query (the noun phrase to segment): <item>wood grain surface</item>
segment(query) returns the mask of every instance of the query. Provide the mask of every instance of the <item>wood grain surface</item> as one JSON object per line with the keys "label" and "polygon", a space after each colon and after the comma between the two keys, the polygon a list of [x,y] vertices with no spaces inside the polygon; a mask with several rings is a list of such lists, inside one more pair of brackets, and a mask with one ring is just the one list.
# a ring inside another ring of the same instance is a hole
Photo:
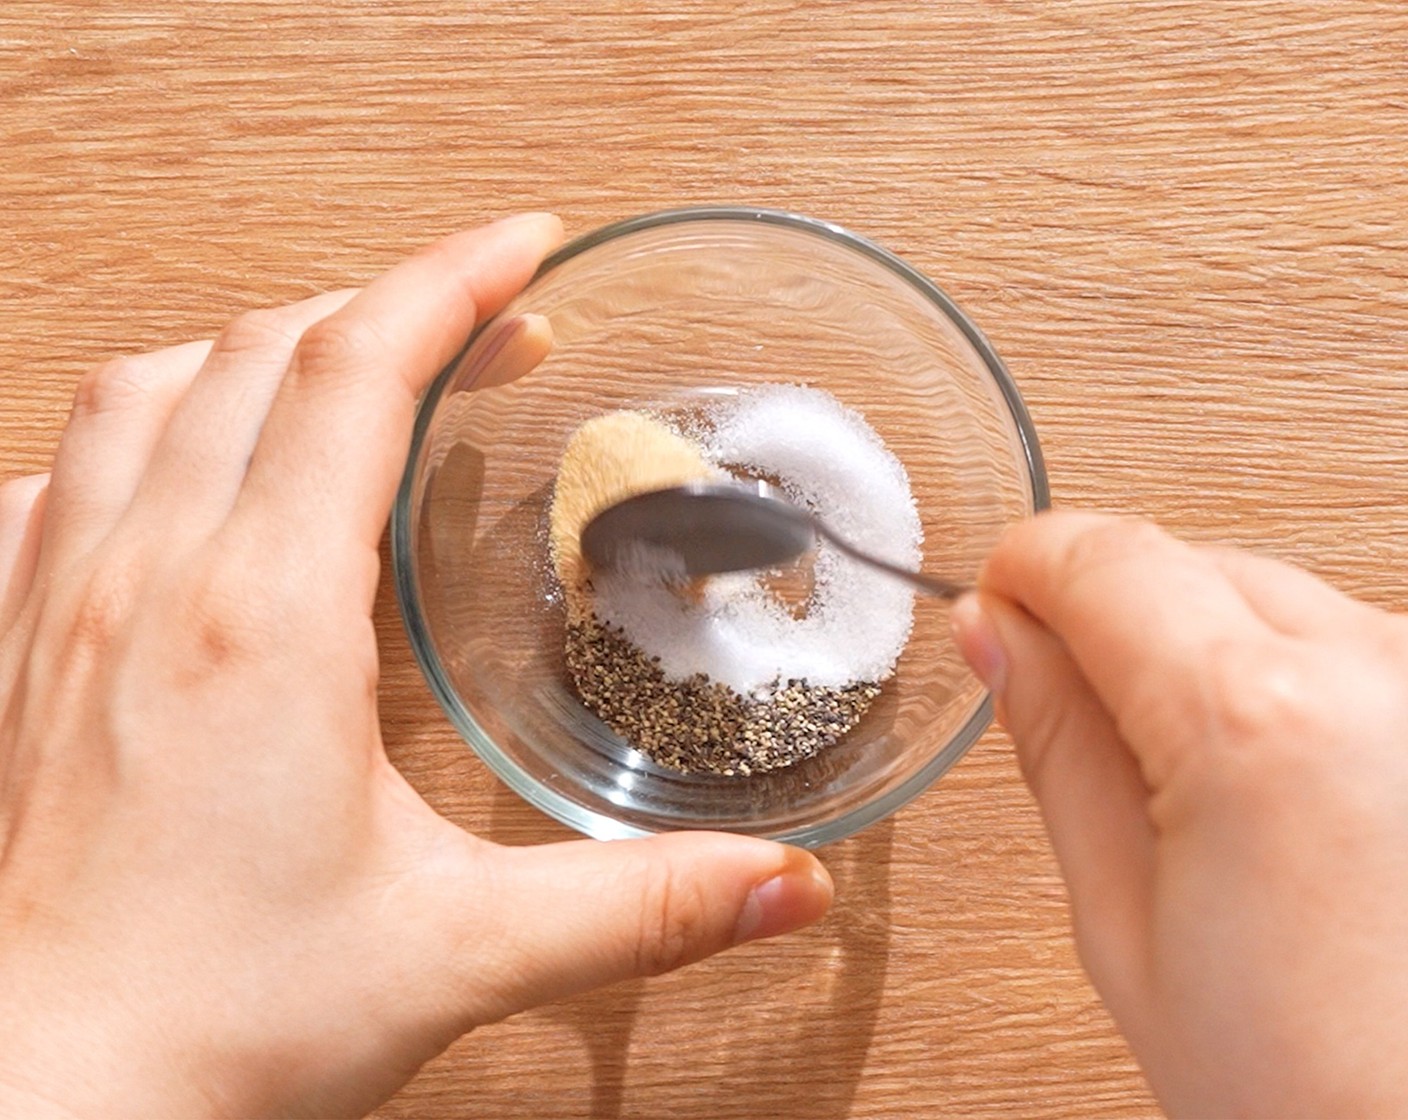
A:
{"label": "wood grain surface", "polygon": [[[1057,502],[1148,513],[1188,537],[1246,544],[1305,564],[1378,604],[1404,606],[1408,581],[1408,6],[1399,1],[967,0],[637,0],[223,2],[10,0],[0,10],[0,250],[0,470],[41,471],[53,452],[76,377],[102,357],[211,334],[235,311],[363,281],[433,236],[520,208],[554,208],[576,233],[615,218],[675,204],[749,202],[821,215],[882,241],[936,278],[984,327],[1020,382],[1042,436]],[[1133,1117],[1157,1112],[1128,1052],[1083,976],[1070,943],[1063,887],[1003,735],[994,731],[939,785],[896,817],[824,852],[841,891],[833,916],[812,932],[518,1017],[464,1039],[382,1109],[382,1117],[570,1117],[711,1120],[924,1116]],[[387,736],[398,766],[449,817],[505,843],[539,842],[565,834],[492,781],[448,728],[412,664],[388,591],[380,606]]]}

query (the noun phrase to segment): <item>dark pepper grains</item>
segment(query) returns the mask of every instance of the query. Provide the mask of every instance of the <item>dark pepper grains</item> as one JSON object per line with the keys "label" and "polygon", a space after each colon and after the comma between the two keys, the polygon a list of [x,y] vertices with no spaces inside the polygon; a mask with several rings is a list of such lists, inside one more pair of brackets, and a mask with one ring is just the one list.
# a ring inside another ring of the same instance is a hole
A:
{"label": "dark pepper grains", "polygon": [[700,674],[680,682],[665,678],[656,658],[647,657],[617,629],[590,615],[567,625],[565,654],[568,674],[583,703],[625,740],[663,766],[682,771],[742,776],[784,768],[811,757],[835,743],[855,727],[881,691],[879,684],[863,683],[842,687],[818,687],[793,679],[764,701],[746,697]]}

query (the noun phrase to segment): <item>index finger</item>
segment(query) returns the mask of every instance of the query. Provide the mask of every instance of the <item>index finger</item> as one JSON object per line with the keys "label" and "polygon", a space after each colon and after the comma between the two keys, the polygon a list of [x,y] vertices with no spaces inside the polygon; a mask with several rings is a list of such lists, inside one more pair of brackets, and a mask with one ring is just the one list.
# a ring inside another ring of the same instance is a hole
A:
{"label": "index finger", "polygon": [[399,481],[419,393],[462,346],[478,321],[495,313],[526,284],[546,253],[562,239],[561,223],[552,215],[529,213],[439,241],[372,282],[340,310],[308,329],[300,339],[256,446],[232,520],[249,524],[265,538],[285,530],[296,535],[299,549],[317,541],[325,558],[355,543],[375,549]]}
{"label": "index finger", "polygon": [[1181,702],[1196,702],[1197,672],[1219,648],[1234,642],[1251,643],[1273,638],[1274,632],[1246,601],[1211,557],[1146,522],[1092,513],[1054,512],[1043,514],[1010,530],[990,557],[978,583],[982,589],[1017,602],[1060,637],[1096,693],[1121,726]]}

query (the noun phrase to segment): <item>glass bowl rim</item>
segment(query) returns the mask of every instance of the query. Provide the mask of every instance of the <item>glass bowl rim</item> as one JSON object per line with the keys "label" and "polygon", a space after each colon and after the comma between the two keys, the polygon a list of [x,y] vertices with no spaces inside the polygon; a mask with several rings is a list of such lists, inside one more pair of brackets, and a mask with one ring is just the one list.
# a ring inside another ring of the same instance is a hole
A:
{"label": "glass bowl rim", "polygon": [[[435,410],[459,362],[496,315],[484,320],[424,392],[418,405],[406,467],[395,498],[391,521],[391,556],[396,596],[409,644],[433,695],[462,738],[495,775],[524,800],[552,818],[592,838],[604,840],[646,837],[653,832],[588,808],[542,785],[505,754],[461,703],[435,651],[420,605],[420,591],[412,561],[414,529],[410,522],[416,470]],[[938,285],[894,253],[840,225],[789,211],[745,206],[702,206],[662,210],[610,223],[569,241],[546,258],[523,290],[575,257],[607,242],[651,229],[685,223],[720,221],[745,222],[796,229],[842,245],[892,272],[936,306],[972,345],[1001,393],[1021,441],[1036,512],[1050,507],[1049,485],[1037,434],[1014,379],[983,332]],[[844,838],[888,817],[932,785],[964,755],[992,723],[992,697],[987,694],[967,722],[936,756],[894,789],[831,820],[767,836],[778,841],[813,847]]]}

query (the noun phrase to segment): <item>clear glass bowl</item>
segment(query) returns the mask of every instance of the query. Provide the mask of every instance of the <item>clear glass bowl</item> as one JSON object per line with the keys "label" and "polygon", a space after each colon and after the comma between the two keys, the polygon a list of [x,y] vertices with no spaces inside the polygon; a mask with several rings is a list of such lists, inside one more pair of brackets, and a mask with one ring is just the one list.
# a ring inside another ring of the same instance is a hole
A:
{"label": "clear glass bowl", "polygon": [[[470,745],[503,781],[542,811],[595,838],[616,838],[681,828],[725,829],[813,846],[838,839],[889,815],[930,785],[961,757],[991,721],[991,701],[952,644],[946,602],[917,598],[913,634],[879,700],[844,741],[791,768],[745,778],[684,774],[658,766],[616,736],[577,700],[564,669],[564,613],[547,550],[547,518],[558,460],[572,431],[594,415],[620,408],[672,411],[756,384],[803,383],[819,386],[862,414],[908,471],[924,530],[924,569],[955,580],[971,580],[1005,526],[1049,504],[1038,441],[1014,383],[984,335],[932,282],[886,250],[831,224],[785,213],[753,209],[715,208],[656,213],[606,227],[561,248],[505,311],[482,327],[424,396],[392,523],[396,586],[413,648],[438,700]],[[524,314],[546,316],[554,343],[546,358],[521,344]]]}

